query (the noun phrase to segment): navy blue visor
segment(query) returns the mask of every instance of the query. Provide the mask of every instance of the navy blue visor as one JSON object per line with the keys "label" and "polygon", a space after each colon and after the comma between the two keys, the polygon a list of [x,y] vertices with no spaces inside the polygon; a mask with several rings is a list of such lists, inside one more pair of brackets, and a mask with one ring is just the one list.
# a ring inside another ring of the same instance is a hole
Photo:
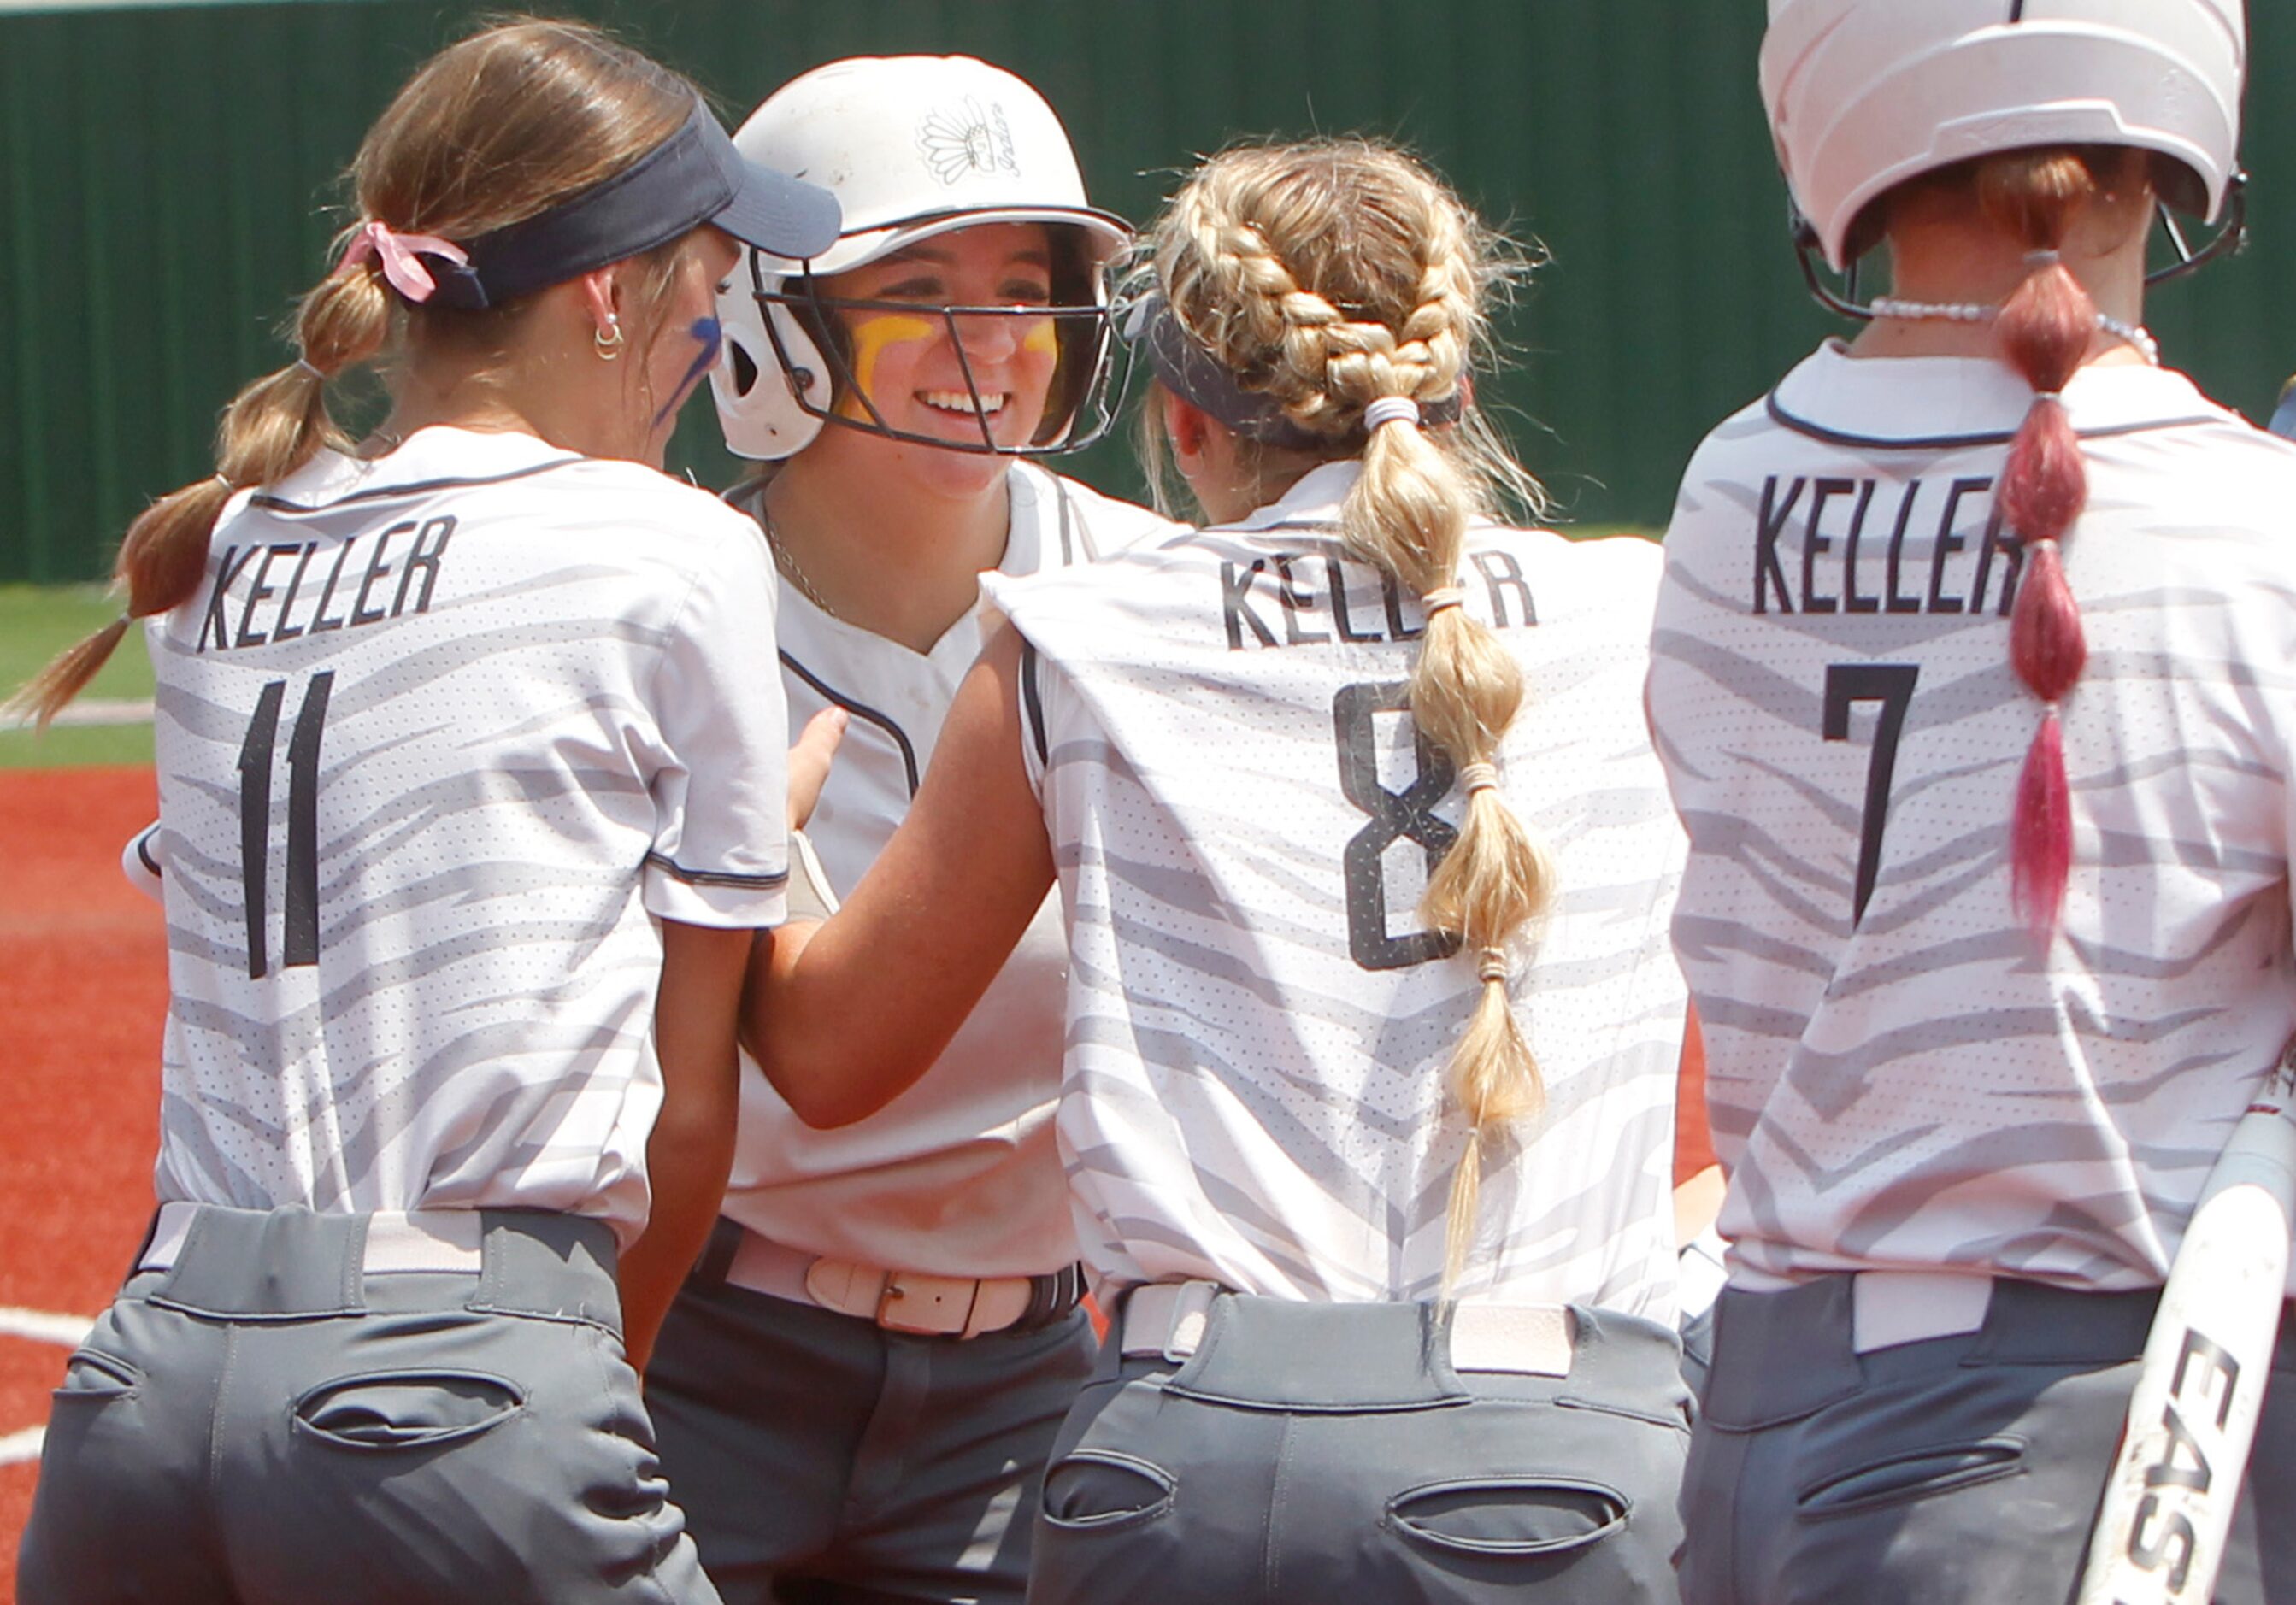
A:
{"label": "navy blue visor", "polygon": [[629,168],[538,214],[464,242],[470,260],[460,266],[430,254],[424,259],[438,283],[433,303],[468,309],[499,306],[611,263],[667,245],[702,224],[712,224],[742,242],[785,259],[802,259],[818,254],[838,240],[842,221],[839,203],[829,191],[745,160],[708,108],[697,102],[691,119],[675,134]]}

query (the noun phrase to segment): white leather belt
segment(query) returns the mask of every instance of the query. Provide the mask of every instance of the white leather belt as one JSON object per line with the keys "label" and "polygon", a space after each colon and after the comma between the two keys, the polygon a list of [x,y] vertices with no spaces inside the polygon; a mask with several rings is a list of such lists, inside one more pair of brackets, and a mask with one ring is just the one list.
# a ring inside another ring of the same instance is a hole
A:
{"label": "white leather belt", "polygon": [[[482,1219],[475,1208],[376,1212],[368,1218],[362,1269],[368,1274],[425,1272],[439,1272],[476,1274],[481,1270]],[[136,1265],[139,1271],[166,1270],[176,1265],[201,1205],[176,1200],[161,1205],[151,1241]]]}
{"label": "white leather belt", "polygon": [[1864,1354],[1907,1343],[1978,1331],[1984,1323],[1993,1289],[1993,1278],[1981,1274],[1918,1272],[1871,1272],[1856,1273],[1852,1288],[1852,1338],[1855,1352]]}
{"label": "white leather belt", "polygon": [[[1463,1304],[1453,1308],[1450,1331],[1451,1365],[1456,1372],[1500,1372],[1561,1378],[1570,1373],[1574,1339],[1573,1322],[1565,1306]],[[1223,1290],[1207,1280],[1184,1282],[1144,1284],[1132,1290],[1124,1303],[1122,1324],[1122,1353],[1128,1357],[1159,1356],[1177,1363],[1201,1347],[1213,1301]]]}
{"label": "white leather belt", "polygon": [[887,1330],[914,1334],[971,1338],[1012,1327],[1029,1313],[1036,1290],[1036,1279],[1026,1277],[972,1279],[884,1269],[815,1256],[783,1246],[745,1229],[724,1275],[727,1283],[872,1322]]}

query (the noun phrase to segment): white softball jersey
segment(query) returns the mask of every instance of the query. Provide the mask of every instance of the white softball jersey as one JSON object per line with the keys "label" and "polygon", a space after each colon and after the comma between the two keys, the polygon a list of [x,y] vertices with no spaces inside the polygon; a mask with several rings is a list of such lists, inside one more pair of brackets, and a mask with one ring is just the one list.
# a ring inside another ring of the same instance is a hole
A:
{"label": "white softball jersey", "polygon": [[[996,980],[935,1066],[882,1111],[838,1130],[814,1130],[801,1123],[752,1062],[745,1060],[737,1156],[723,1213],[770,1241],[808,1253],[889,1268],[967,1277],[1042,1274],[1074,1263],[1078,1250],[1051,1124],[1062,1057],[1066,942],[1056,898],[1048,898]],[[781,587],[779,653],[794,728],[828,705],[848,708],[849,724],[808,832],[837,894],[850,892],[906,815],[958,686],[980,650],[980,621],[969,612],[924,653],[829,616],[792,585]],[[1086,562],[1177,528],[1158,516],[1023,463],[1009,470],[1010,530],[999,572],[1023,576]]]}
{"label": "white softball jersey", "polygon": [[[1358,464],[1320,466],[1283,499],[1237,525],[1175,538],[1088,569],[1024,582],[991,577],[989,594],[1023,635],[1023,719],[1070,923],[1067,1057],[1057,1126],[1088,1265],[1111,1286],[1204,1277],[1247,1293],[1313,1301],[1411,1300],[1441,1290],[1447,1196],[1470,1128],[1445,1085],[1447,1062],[1481,991],[1473,961],[1416,925],[1415,905],[1464,809],[1454,762],[1416,733],[1403,690],[1425,623],[1418,601],[1341,550],[1336,518]],[[1562,872],[1558,903],[1518,963],[1513,1000],[1546,1075],[1549,1106],[1488,1158],[1474,1257],[1456,1290],[1465,1300],[1594,1304],[1666,1322],[1674,1314],[1675,1250],[1670,1210],[1673,1095],[1686,995],[1666,941],[1683,847],[1640,712],[1646,635],[1660,555],[1638,539],[1586,542],[1478,524],[1460,572],[1472,613],[1494,628],[1525,671],[1528,695],[1499,754],[1504,798],[1554,848]]]}
{"label": "white softball jersey", "polygon": [[2009,618],[2023,553],[1996,515],[1994,487],[2032,394],[2004,364],[1975,358],[1858,359],[1828,346],[1707,439],[1690,466],[1667,543],[1649,698],[1659,747],[1693,847],[1674,936],[1704,1027],[1714,1136],[1732,1178],[1723,1218],[1735,1284],[1765,1290],[1825,1272],[1957,1268],[2109,1291],[2160,1284],[2212,1160],[2296,1023],[2289,908],[2290,732],[2296,719],[2296,451],[2208,401],[2181,374],[2140,366],[2086,367],[2065,392],[2090,484],[2087,507],[2062,546],[2090,653],[2062,713],[2075,851],[2061,936],[2044,953],[2012,911],[2009,852],[2014,786],[2042,710],[2009,667]]}
{"label": "white softball jersey", "polygon": [[278,485],[234,497],[212,536],[206,578],[193,599],[150,625],[172,996],[165,1044],[158,1197],[258,1208],[301,1204],[329,1212],[513,1205],[603,1216],[631,1240],[649,1208],[644,1147],[661,1098],[651,1029],[662,956],[658,919],[727,929],[771,925],[783,916],[786,863],[784,708],[774,683],[773,570],[758,528],[707,495],[630,463],[580,458],[524,436],[431,428],[374,462],[326,453]]}

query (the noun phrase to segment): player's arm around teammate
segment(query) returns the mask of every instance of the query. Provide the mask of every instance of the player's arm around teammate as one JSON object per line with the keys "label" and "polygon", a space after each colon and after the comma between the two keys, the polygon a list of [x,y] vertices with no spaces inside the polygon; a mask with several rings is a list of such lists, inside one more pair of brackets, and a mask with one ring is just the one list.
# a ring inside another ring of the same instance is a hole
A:
{"label": "player's arm around teammate", "polygon": [[[56,1396],[18,1581],[26,1602],[530,1601],[715,1600],[659,1474],[634,1369],[722,1189],[734,1097],[733,1010],[750,934],[783,914],[786,708],[756,662],[772,658],[772,570],[747,521],[658,471],[675,417],[715,353],[714,293],[745,242],[803,256],[836,237],[832,198],[743,161],[689,82],[586,27],[524,21],[479,33],[424,64],[367,135],[353,172],[359,216],[338,268],[302,300],[295,363],[248,386],[226,415],[217,476],[166,496],[129,531],[119,574],[153,658],[170,987],[154,1230]],[[392,406],[379,431],[354,450],[327,414],[328,381],[381,364]],[[68,700],[119,635],[117,627],[62,661],[31,690],[45,712]]]}
{"label": "player's arm around teammate", "polygon": [[[714,381],[726,442],[758,471],[727,498],[752,519],[781,563],[778,674],[796,715],[843,709],[847,733],[808,833],[828,895],[850,890],[907,812],[962,678],[979,652],[980,574],[1056,571],[1170,526],[1046,470],[1044,460],[1100,435],[1110,329],[1105,263],[1131,231],[1091,204],[1054,111],[1021,79],[965,57],[839,61],[803,75],[770,95],[735,135],[751,159],[831,183],[844,209],[844,238],[805,264],[752,252],[720,298],[729,358]],[[730,1605],[793,1598],[1018,1601],[1044,1457],[1091,1360],[1076,1240],[1051,1125],[1063,1029],[1065,948],[1057,906],[1038,883],[1021,913],[1019,939],[995,946],[987,991],[919,1082],[890,1107],[838,1132],[809,1128],[752,1067],[745,1073],[735,1167],[717,1238],[677,1304],[647,1384],[666,1464],[704,1560]]]}
{"label": "player's arm around teammate", "polygon": [[[1667,545],[1649,705],[1693,848],[1675,935],[1704,1027],[1731,1257],[1685,1492],[1685,1597],[1705,1605],[1824,1599],[1928,1605],[2071,1597],[2158,1295],[2210,1167],[2296,1025],[2288,900],[2291,693],[2296,691],[2296,566],[2286,537],[2296,454],[2161,366],[2142,325],[2154,201],[2218,219],[2234,205],[2245,26],[2238,0],[2003,6],[1980,0],[1780,0],[1763,47],[1762,83],[1809,254],[1840,269],[1886,242],[1892,288],[1852,343],[1831,342],[1706,441],[1689,468]],[[2296,1601],[2296,1546],[2280,1513],[2296,1463],[2295,1344],[2286,1332],[2218,1601]],[[2210,1367],[2194,1363],[2177,1408],[2216,1413]],[[2165,1576],[2183,1548],[2166,1517],[2140,1539]],[[2165,1474],[2228,1483],[2239,1469],[2191,1458]]]}
{"label": "player's arm around teammate", "polygon": [[1056,876],[1068,915],[1070,1003],[1059,1128],[1088,1260],[1114,1310],[1110,1343],[1062,1434],[1039,1510],[1030,1601],[1668,1600],[1686,1412],[1673,1331],[1672,1101],[1685,999],[1664,937],[1681,845],[1637,712],[1659,554],[1644,542],[1572,543],[1493,523],[1480,511],[1518,471],[1473,419],[1464,381],[1493,266],[1475,221],[1431,174],[1384,146],[1341,140],[1230,151],[1191,177],[1153,234],[1156,270],[1133,319],[1159,379],[1150,416],[1214,527],[1069,574],[988,583],[1010,622],[961,689],[914,807],[841,913],[762,943],[744,1029],[792,1105],[817,1121],[861,1119],[929,1063]]}

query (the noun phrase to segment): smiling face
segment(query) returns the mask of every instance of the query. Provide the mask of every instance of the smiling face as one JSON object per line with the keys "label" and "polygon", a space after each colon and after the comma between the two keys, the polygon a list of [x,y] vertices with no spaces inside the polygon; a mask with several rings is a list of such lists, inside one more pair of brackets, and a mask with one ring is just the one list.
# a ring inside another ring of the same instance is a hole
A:
{"label": "smiling face", "polygon": [[853,386],[867,396],[869,407],[849,392],[835,404],[845,415],[865,421],[873,408],[888,428],[904,434],[978,446],[987,420],[988,437],[1001,446],[1029,444],[1042,420],[1058,356],[1054,319],[1000,313],[970,316],[944,315],[947,307],[1026,308],[1048,306],[1053,300],[1051,250],[1045,225],[987,223],[936,235],[887,257],[821,282],[825,299],[892,304],[880,308],[836,312],[849,348]]}

